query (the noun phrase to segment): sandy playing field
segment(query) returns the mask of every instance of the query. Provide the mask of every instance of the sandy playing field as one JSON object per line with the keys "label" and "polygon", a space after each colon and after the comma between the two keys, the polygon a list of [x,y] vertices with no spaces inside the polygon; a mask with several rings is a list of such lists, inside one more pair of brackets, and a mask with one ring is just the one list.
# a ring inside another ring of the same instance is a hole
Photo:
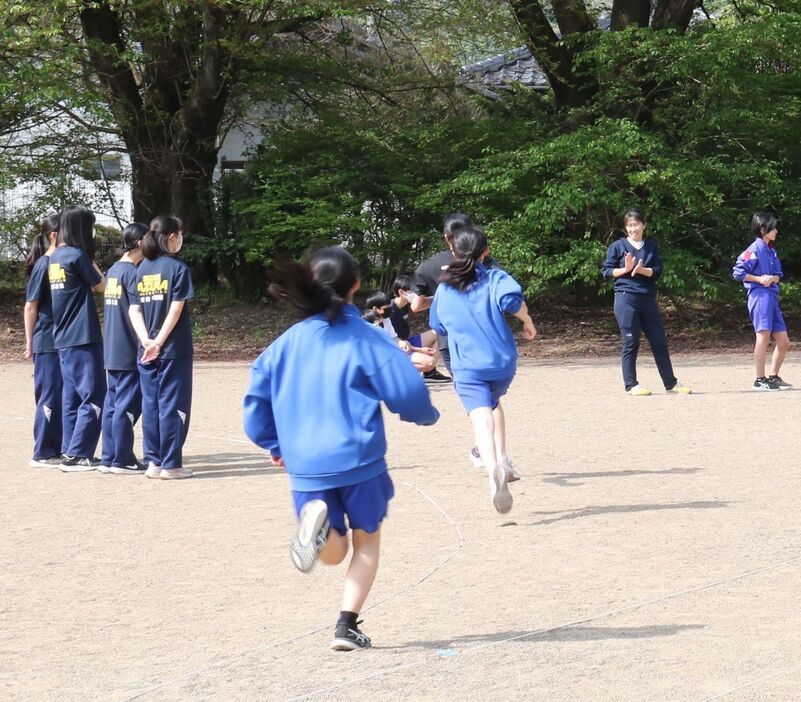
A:
{"label": "sandy playing field", "polygon": [[[623,393],[617,359],[536,362],[523,365],[506,401],[510,451],[525,479],[511,486],[516,503],[510,515],[498,515],[491,509],[486,478],[465,459],[472,442],[467,420],[449,386],[431,389],[442,420],[432,428],[419,428],[388,418],[389,456],[397,492],[385,528],[382,564],[361,625],[374,642],[373,650],[334,654],[327,649],[339,608],[344,567],[319,567],[305,577],[291,566],[287,547],[294,525],[286,476],[245,439],[241,426],[241,398],[248,382],[248,364],[197,364],[194,410],[186,454],[196,478],[169,483],[132,477],[29,468],[33,408],[31,366],[11,363],[0,367],[2,433],[0,527],[0,699],[7,700],[591,700],[797,700],[801,695],[801,614],[801,392],[753,393],[749,358],[674,358],[680,379],[698,390],[694,396],[631,398]],[[791,354],[782,376],[801,387],[801,357]],[[640,361],[640,382],[657,390],[658,378],[650,359]]]}

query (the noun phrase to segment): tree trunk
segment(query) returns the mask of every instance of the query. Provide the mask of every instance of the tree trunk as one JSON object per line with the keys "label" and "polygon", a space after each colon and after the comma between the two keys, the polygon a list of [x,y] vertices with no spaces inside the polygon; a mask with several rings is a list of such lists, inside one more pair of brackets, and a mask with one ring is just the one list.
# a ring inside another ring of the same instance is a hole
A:
{"label": "tree trunk", "polygon": [[611,20],[611,31],[618,31],[622,30],[629,26],[634,25],[644,28],[649,26],[651,7],[651,0],[615,0],[612,7]]}
{"label": "tree trunk", "polygon": [[651,22],[651,26],[653,30],[671,29],[675,29],[682,33],[686,32],[693,15],[694,10],[701,5],[701,0],[660,0],[657,5]]}

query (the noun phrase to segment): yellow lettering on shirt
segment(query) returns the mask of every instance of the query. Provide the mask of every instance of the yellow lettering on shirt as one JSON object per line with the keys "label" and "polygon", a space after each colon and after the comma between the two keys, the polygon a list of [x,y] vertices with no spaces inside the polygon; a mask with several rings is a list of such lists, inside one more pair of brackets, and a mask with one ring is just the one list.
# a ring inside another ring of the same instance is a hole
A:
{"label": "yellow lettering on shirt", "polygon": [[148,297],[165,293],[168,291],[169,281],[166,279],[162,279],[161,274],[151,274],[142,276],[142,280],[138,283],[137,288],[140,297]]}
{"label": "yellow lettering on shirt", "polygon": [[123,287],[119,284],[119,280],[116,278],[107,278],[106,287],[104,297],[105,301],[117,300],[121,299],[122,295]]}
{"label": "yellow lettering on shirt", "polygon": [[51,263],[49,266],[48,273],[49,281],[51,285],[58,283],[65,283],[66,279],[66,271],[62,269],[59,263]]}

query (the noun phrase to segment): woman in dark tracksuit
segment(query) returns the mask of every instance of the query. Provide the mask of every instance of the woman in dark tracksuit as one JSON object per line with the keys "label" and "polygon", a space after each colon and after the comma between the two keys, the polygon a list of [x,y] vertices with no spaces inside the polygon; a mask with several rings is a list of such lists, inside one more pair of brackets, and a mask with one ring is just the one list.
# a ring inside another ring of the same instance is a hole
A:
{"label": "woman in dark tracksuit", "polygon": [[58,467],[61,463],[61,454],[67,447],[63,446],[62,419],[62,378],[58,352],[54,348],[53,331],[53,317],[48,273],[51,254],[55,251],[58,233],[59,214],[51,214],[42,221],[39,233],[33,243],[27,262],[26,303],[24,313],[26,346],[23,357],[33,359],[36,408],[34,422],[34,450],[30,466],[35,467]]}
{"label": "woman in dark tracksuit", "polygon": [[159,216],[152,221],[140,244],[145,259],[138,267],[136,293],[139,301],[130,303],[129,314],[132,325],[143,349],[138,365],[142,395],[142,423],[144,458],[147,465],[145,477],[164,480],[190,478],[193,474],[191,469],[183,466],[182,448],[187,436],[191,414],[193,357],[192,333],[187,302],[195,297],[190,268],[175,257],[183,245],[183,224],[177,217]]}
{"label": "woman in dark tracksuit", "polygon": [[627,237],[616,241],[609,247],[602,271],[604,278],[614,280],[615,290],[614,312],[621,332],[622,342],[621,361],[626,393],[635,396],[651,395],[650,391],[637,383],[636,364],[641,332],[645,334],[651,347],[657,367],[667,393],[690,394],[691,389],[679,383],[674,374],[669,354],[666,336],[656,304],[656,281],[662,273],[663,262],[655,241],[643,239],[645,224],[643,215],[637,210],[630,210],[624,217]]}
{"label": "woman in dark tracksuit", "polygon": [[102,293],[105,288],[105,278],[92,260],[94,251],[93,236],[95,217],[91,211],[81,206],[66,206],[60,214],[58,244],[50,257],[49,274],[54,326],[54,345],[58,352],[63,382],[62,405],[64,455],[59,468],[65,472],[93,471],[100,463],[93,457],[101,432],[101,416],[106,390],[101,329],[93,292]]}

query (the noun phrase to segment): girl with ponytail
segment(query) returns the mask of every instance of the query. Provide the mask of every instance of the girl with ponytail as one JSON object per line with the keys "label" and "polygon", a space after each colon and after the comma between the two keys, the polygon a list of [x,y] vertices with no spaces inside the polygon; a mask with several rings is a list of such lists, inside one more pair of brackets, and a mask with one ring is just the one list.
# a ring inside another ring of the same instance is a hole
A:
{"label": "girl with ponytail", "polygon": [[386,442],[380,402],[405,420],[424,425],[436,423],[439,415],[419,374],[385,332],[365,322],[351,300],[361,283],[357,263],[342,247],[330,247],[315,252],[306,263],[280,260],[271,267],[271,293],[289,302],[303,318],[278,338],[254,362],[249,389],[244,399],[244,430],[251,439],[270,454],[273,464],[284,467],[289,475],[294,503],[299,523],[289,549],[294,565],[304,573],[311,569],[318,558],[328,565],[341,563],[349,551],[348,530],[351,534],[353,553],[346,577],[342,607],[330,647],[335,650],[351,650],[370,647],[370,639],[360,631],[357,620],[378,568],[381,524],[395,490],[385,462]]}
{"label": "girl with ponytail", "polygon": [[34,360],[34,386],[36,406],[34,421],[34,450],[30,466],[35,467],[57,467],[61,464],[62,442],[62,379],[58,353],[54,347],[53,334],[53,316],[48,275],[50,256],[55,250],[58,234],[59,214],[51,214],[43,219],[27,259],[26,271],[28,278],[26,286],[26,302],[24,311],[25,343],[24,358]]}
{"label": "girl with ponytail", "polygon": [[506,313],[515,316],[523,323],[521,338],[531,340],[536,336],[536,330],[527,309],[520,285],[508,274],[497,268],[488,268],[483,264],[488,252],[487,236],[480,227],[468,225],[455,232],[452,239],[453,261],[443,273],[430,310],[430,326],[439,334],[448,334],[454,386],[472,422],[475,435],[475,446],[488,473],[492,503],[497,512],[505,513],[511,510],[513,499],[506,483],[519,478],[506,451],[505,418],[500,399],[507,392],[516,372],[516,348],[514,338],[505,318]]}
{"label": "girl with ponytail", "polygon": [[93,237],[95,218],[93,213],[85,207],[70,205],[60,211],[58,245],[50,257],[49,280],[52,297],[54,325],[54,346],[58,351],[63,382],[62,404],[63,437],[61,470],[65,472],[93,471],[100,464],[94,457],[101,431],[101,414],[106,390],[101,329],[93,292],[102,293],[105,288],[105,279],[92,257],[94,250]]}
{"label": "girl with ponytail", "polygon": [[180,219],[170,216],[158,216],[152,220],[140,244],[144,258],[136,273],[136,291],[129,308],[130,320],[143,350],[138,366],[142,397],[142,422],[144,459],[147,466],[145,474],[148,478],[179,479],[192,477],[192,470],[184,467],[182,451],[190,423],[192,391],[193,351],[191,324],[187,302],[194,298],[194,289],[189,266],[175,257],[183,245],[183,225]]}

